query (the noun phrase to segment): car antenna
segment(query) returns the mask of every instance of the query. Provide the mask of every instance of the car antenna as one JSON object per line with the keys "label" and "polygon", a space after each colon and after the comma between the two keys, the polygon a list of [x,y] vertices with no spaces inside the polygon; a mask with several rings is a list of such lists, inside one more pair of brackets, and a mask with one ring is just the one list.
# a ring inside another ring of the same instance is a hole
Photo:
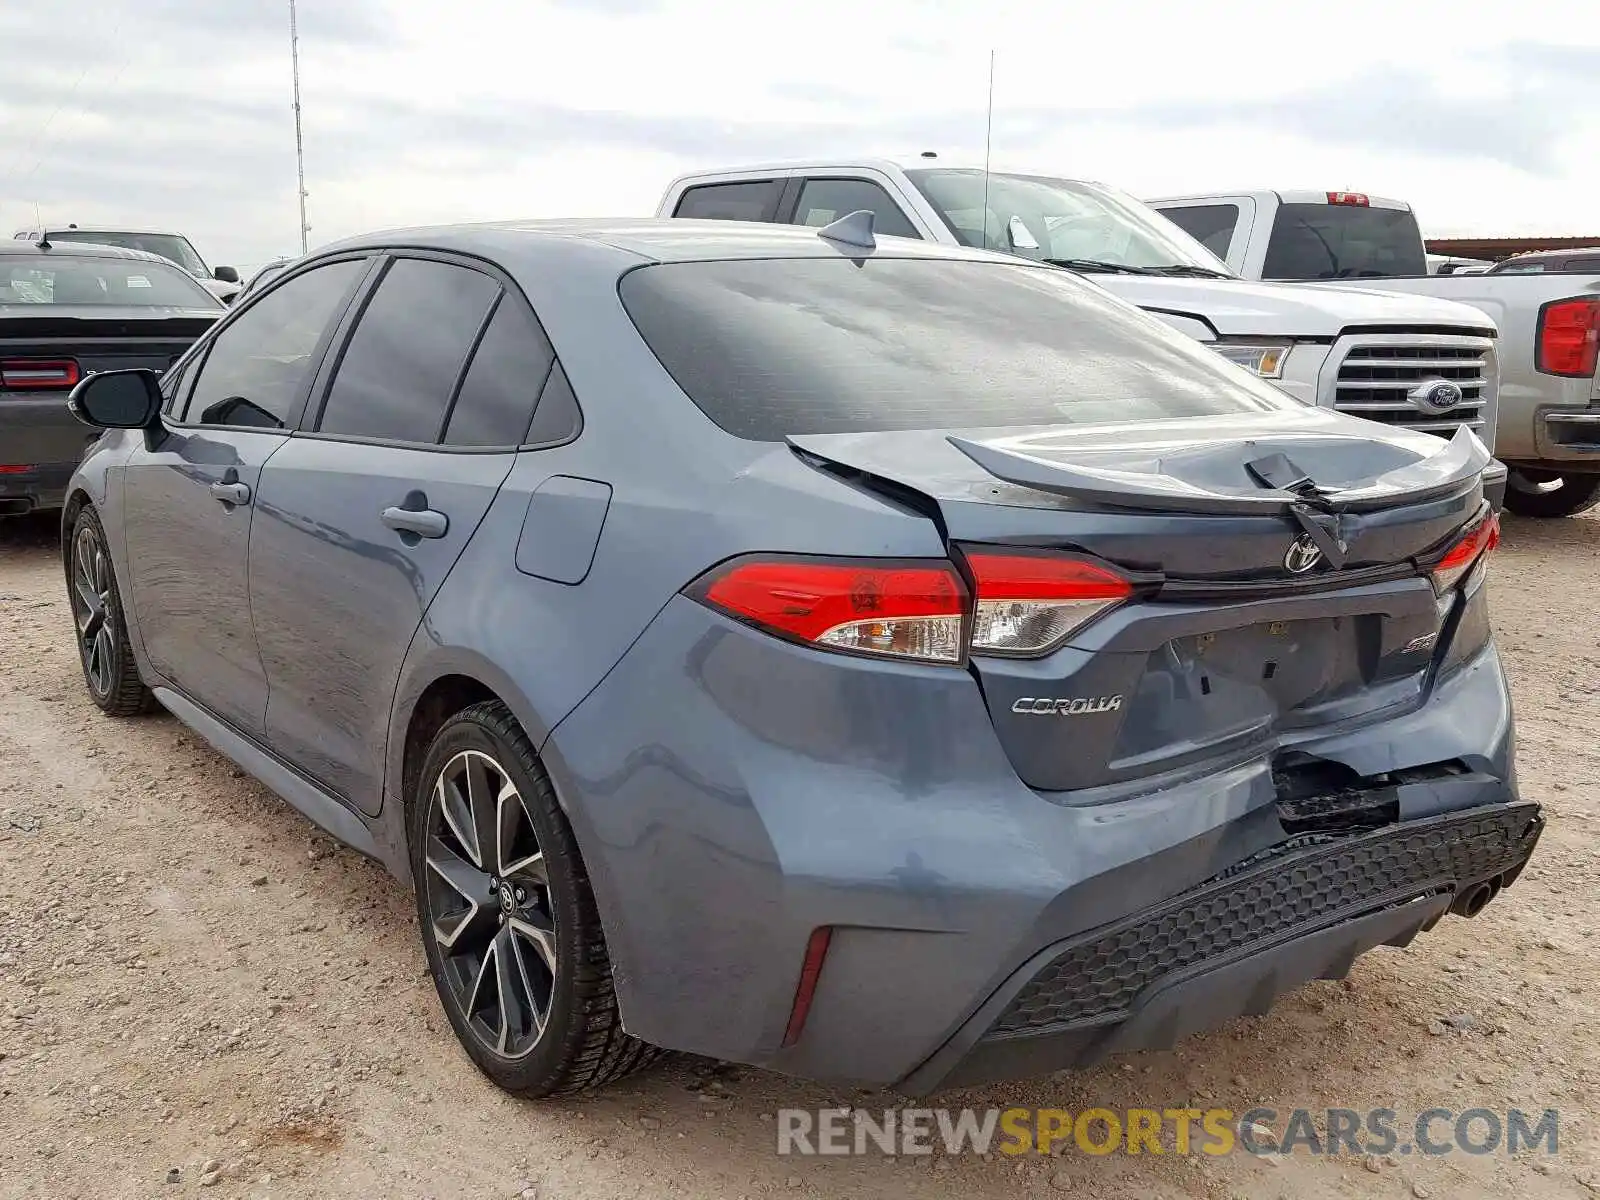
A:
{"label": "car antenna", "polygon": [[38,231],[38,237],[35,243],[36,248],[43,250],[51,249],[47,231],[43,226],[39,203],[35,200],[35,224]]}
{"label": "car antenna", "polygon": [[874,233],[874,212],[864,209],[849,213],[820,228],[816,236],[844,245],[869,250],[877,248]]}
{"label": "car antenna", "polygon": [[980,216],[983,232],[983,247],[988,250],[989,187],[992,138],[992,125],[996,50],[991,49],[986,116],[986,127],[985,150],[983,173],[983,207]]}

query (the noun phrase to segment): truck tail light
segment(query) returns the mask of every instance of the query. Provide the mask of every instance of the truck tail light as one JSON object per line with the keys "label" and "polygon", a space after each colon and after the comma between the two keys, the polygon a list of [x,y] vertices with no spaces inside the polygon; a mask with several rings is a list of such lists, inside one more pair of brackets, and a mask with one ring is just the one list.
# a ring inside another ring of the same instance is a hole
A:
{"label": "truck tail light", "polygon": [[1368,194],[1340,191],[1331,191],[1326,193],[1327,204],[1366,207],[1370,206],[1370,200]]}
{"label": "truck tail light", "polygon": [[966,586],[950,561],[836,560],[774,555],[736,558],[690,587],[689,595],[739,620],[788,640],[855,654],[955,665],[964,662],[968,599]]}
{"label": "truck tail light", "polygon": [[1548,302],[1540,308],[1535,345],[1535,365],[1540,372],[1559,376],[1587,378],[1595,374],[1600,351],[1600,297],[1586,296]]}
{"label": "truck tail light", "polygon": [[964,555],[975,584],[976,600],[971,647],[973,654],[1012,657],[1035,657],[1059,646],[1071,633],[1132,595],[1132,583],[1109,567],[1093,562],[1052,553],[1029,554],[972,550]]}
{"label": "truck tail light", "polygon": [[0,386],[7,390],[69,390],[80,381],[79,363],[72,359],[17,358],[0,361]]}
{"label": "truck tail light", "polygon": [[1498,545],[1500,532],[1498,515],[1491,512],[1463,531],[1456,542],[1450,547],[1431,573],[1436,594],[1443,595],[1458,583],[1475,565]]}

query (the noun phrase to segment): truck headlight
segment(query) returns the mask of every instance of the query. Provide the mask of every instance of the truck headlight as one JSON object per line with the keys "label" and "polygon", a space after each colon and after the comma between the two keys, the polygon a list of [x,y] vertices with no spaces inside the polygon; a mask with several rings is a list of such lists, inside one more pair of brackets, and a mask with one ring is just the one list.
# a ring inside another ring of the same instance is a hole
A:
{"label": "truck headlight", "polygon": [[1291,342],[1236,342],[1218,341],[1209,344],[1212,349],[1230,361],[1247,369],[1261,377],[1272,379],[1281,377],[1284,363],[1292,347]]}

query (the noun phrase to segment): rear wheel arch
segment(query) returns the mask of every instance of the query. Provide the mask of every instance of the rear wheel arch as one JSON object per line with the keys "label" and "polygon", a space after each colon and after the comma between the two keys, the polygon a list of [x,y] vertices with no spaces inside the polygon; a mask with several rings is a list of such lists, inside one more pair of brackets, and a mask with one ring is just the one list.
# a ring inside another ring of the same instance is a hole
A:
{"label": "rear wheel arch", "polygon": [[407,806],[414,800],[424,758],[433,739],[441,728],[459,712],[484,701],[504,701],[495,691],[474,677],[463,674],[445,674],[431,681],[411,705],[405,729],[402,753],[399,794]]}

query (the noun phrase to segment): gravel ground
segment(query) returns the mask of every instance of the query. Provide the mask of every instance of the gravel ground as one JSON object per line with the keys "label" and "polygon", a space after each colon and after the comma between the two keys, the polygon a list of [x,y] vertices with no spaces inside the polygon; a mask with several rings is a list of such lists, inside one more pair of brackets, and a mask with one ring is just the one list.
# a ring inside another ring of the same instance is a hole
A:
{"label": "gravel ground", "polygon": [[167,716],[113,723],[90,706],[80,678],[51,523],[0,521],[0,964],[0,1195],[11,1197],[535,1197],[603,1200],[625,1197],[1017,1197],[1080,1193],[1103,1197],[1593,1197],[1600,1189],[1600,1153],[1592,1107],[1600,1089],[1594,914],[1600,883],[1594,841],[1600,830],[1600,616],[1600,518],[1547,523],[1509,521],[1492,576],[1496,626],[1516,692],[1523,794],[1544,804],[1550,823],[1532,868],[1476,921],[1452,918],[1405,951],[1380,950],[1359,961],[1347,982],[1311,984],[1272,1011],[1166,1052],[1125,1056],[1091,1072],[940,1096],[947,1106],[1278,1107],[1561,1109],[1559,1155],[1285,1159],[1118,1156],[800,1159],[775,1155],[774,1111],[847,1104],[879,1109],[895,1101],[682,1058],[597,1096],[550,1105],[513,1101],[486,1084],[455,1045],[426,975],[409,898],[379,867],[336,845]]}

